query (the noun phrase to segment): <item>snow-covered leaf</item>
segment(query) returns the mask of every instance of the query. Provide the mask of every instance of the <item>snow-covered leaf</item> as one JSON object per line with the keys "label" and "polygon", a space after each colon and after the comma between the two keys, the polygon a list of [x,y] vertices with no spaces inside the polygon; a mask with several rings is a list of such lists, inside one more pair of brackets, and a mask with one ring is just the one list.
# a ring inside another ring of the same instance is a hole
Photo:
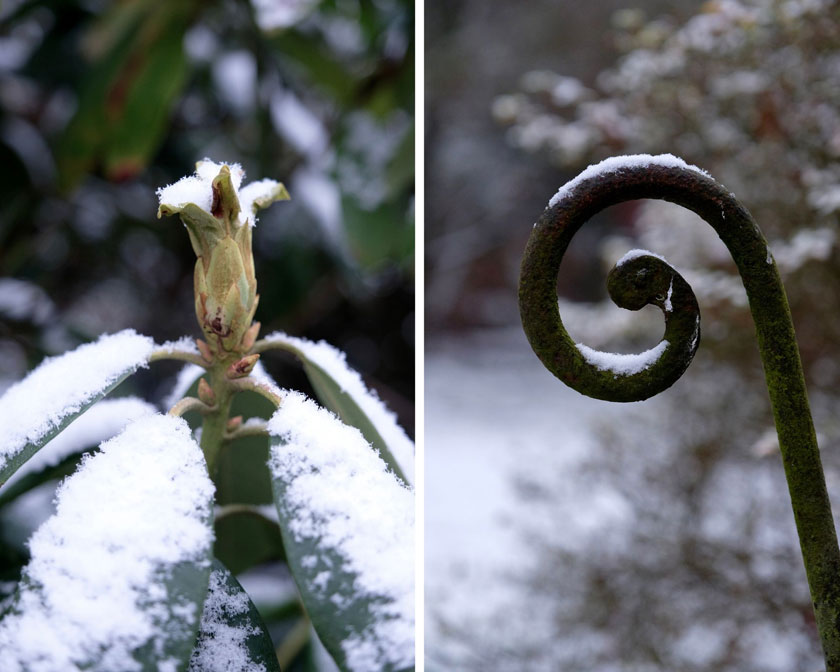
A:
{"label": "snow-covered leaf", "polygon": [[374,452],[357,429],[345,425],[332,414],[297,392],[285,392],[282,404],[269,421],[272,444],[269,464],[287,559],[307,611],[319,636],[343,671],[355,672],[378,672],[411,669],[414,663],[414,500],[412,491],[401,483]]}
{"label": "snow-covered leaf", "polygon": [[131,329],[116,334],[103,336],[96,342],[83,345],[68,353],[45,360],[25,378],[8,389],[0,399],[0,483],[4,482],[32,455],[95,402],[108,393],[130,374],[146,364],[154,346],[152,339],[138,334]]}
{"label": "snow-covered leaf", "polygon": [[39,528],[29,542],[32,556],[10,610],[0,622],[0,646],[5,672],[28,672],[83,669],[104,672],[172,671],[183,668],[193,649],[211,569],[213,488],[200,450],[183,419],[153,414],[135,421],[118,436],[103,444],[99,453],[85,457],[78,471],[61,485],[57,493],[56,513]]}
{"label": "snow-covered leaf", "polygon": [[84,451],[97,446],[103,441],[115,436],[130,422],[141,417],[155,413],[156,407],[136,397],[125,397],[117,399],[104,399],[92,405],[86,412],[79,416],[62,432],[46,444],[16,471],[0,489],[0,501],[8,501],[24,491],[46,479],[37,478],[43,473],[50,473],[53,468]]}
{"label": "snow-covered leaf", "polygon": [[397,422],[395,414],[388,410],[375,393],[367,389],[359,374],[347,365],[344,353],[323,341],[314,342],[275,331],[263,340],[275,347],[291,352],[302,362],[305,371],[321,403],[338,415],[345,423],[358,428],[370,444],[379,451],[381,456],[397,475],[407,483],[412,484],[414,475],[414,445]]}
{"label": "snow-covered leaf", "polygon": [[164,411],[170,408],[188,393],[190,389],[206,371],[203,368],[194,364],[186,364],[180,371],[171,390],[161,403]]}
{"label": "snow-covered leaf", "polygon": [[219,174],[223,166],[227,165],[230,171],[232,187],[238,201],[240,209],[237,220],[239,225],[255,226],[257,210],[265,208],[277,200],[288,200],[290,197],[283,184],[269,179],[258,180],[240,189],[245,174],[239,164],[219,164],[206,159],[197,163],[195,174],[183,178],[174,184],[158,189],[157,193],[160,201],[158,216],[180,214],[187,220],[200,220],[204,225],[212,228],[220,226],[211,212],[213,201],[213,181]]}
{"label": "snow-covered leaf", "polygon": [[207,597],[204,606],[197,642],[190,661],[189,672],[280,672],[274,646],[261,616],[245,591],[232,574],[218,560],[214,559]]}

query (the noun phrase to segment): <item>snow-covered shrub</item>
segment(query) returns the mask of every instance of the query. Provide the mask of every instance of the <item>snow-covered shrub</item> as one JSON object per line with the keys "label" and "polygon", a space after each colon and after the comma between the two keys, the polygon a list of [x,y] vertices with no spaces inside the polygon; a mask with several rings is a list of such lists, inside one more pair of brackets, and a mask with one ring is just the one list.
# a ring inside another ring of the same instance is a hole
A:
{"label": "snow-covered shrub", "polygon": [[[414,669],[413,445],[393,416],[333,347],[277,333],[258,340],[260,324],[253,321],[258,299],[251,239],[257,210],[288,196],[282,184],[266,179],[243,186],[241,167],[202,161],[193,175],[159,191],[160,215],[180,214],[196,253],[195,308],[204,339],[155,344],[152,339],[126,329],[45,361],[0,397],[0,504],[14,503],[44,481],[51,469],[94,444],[104,441],[55,492],[55,511],[30,538],[28,564],[0,607],[1,667],[8,672],[174,670],[279,671],[274,644],[248,595],[216,556],[214,522],[239,512],[258,518],[268,525],[294,579],[305,613],[340,669],[361,672]],[[241,441],[259,436],[271,446],[261,472],[273,491],[274,507],[239,504],[214,505],[220,462],[245,459]],[[102,399],[133,373],[163,359],[186,362],[164,412],[137,398]],[[300,361],[324,409],[299,393],[278,388],[257,360],[270,349],[288,351]],[[270,419],[233,414],[237,397],[258,394],[272,411]],[[202,420],[192,430],[184,415]]]}

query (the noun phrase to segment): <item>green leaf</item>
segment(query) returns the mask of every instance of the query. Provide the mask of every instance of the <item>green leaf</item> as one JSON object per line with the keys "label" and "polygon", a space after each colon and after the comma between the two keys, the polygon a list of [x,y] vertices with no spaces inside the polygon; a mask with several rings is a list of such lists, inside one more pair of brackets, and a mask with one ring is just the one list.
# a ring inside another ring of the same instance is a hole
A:
{"label": "green leaf", "polygon": [[[234,669],[232,666],[224,667],[224,661],[240,661],[244,658],[254,666],[262,665],[265,672],[280,672],[273,643],[262,618],[245,591],[232,574],[218,559],[214,559],[207,598],[204,604],[204,610],[196,644],[190,663],[190,672],[209,672],[220,669]],[[235,669],[243,669],[241,664]]]}
{"label": "green leaf", "polygon": [[286,558],[305,607],[319,638],[342,670],[375,669],[388,672],[413,666],[414,631],[413,582],[413,494],[391,473],[358,432],[298,393],[289,392],[269,423],[272,449],[269,463]]}
{"label": "green leaf", "polygon": [[15,602],[0,623],[0,644],[7,669],[69,669],[104,670],[128,669],[133,659],[141,670],[158,671],[160,661],[168,660],[172,669],[183,669],[193,650],[209,580],[212,554],[213,487],[200,449],[183,419],[157,414],[137,419],[92,457],[84,461],[75,474],[66,480],[57,495],[56,512],[38,529],[29,543],[33,558],[24,570]]}
{"label": "green leaf", "polygon": [[182,46],[183,35],[190,22],[194,7],[192,2],[155,3],[144,0],[141,2],[115,3],[94,25],[88,35],[88,52],[94,59],[89,76],[85,79],[79,95],[79,106],[58,144],[57,158],[62,186],[69,191],[98,163],[102,162],[111,179],[127,179],[143,169],[162,140],[171,108],[186,79],[187,65]]}
{"label": "green leaf", "polygon": [[407,483],[412,483],[411,475],[404,466],[405,462],[413,460],[413,447],[409,446],[410,442],[378,399],[367,390],[358,374],[347,366],[340,351],[325,343],[314,343],[305,339],[290,337],[280,332],[274,332],[262,342],[291,353],[300,360],[317,396],[321,403],[335,413],[344,423],[360,430],[365,438],[400,479]]}
{"label": "green leaf", "polygon": [[342,199],[342,208],[345,229],[354,256],[363,267],[371,271],[379,271],[392,264],[410,270],[413,258],[414,238],[414,226],[406,217],[406,207],[403,202],[395,200],[384,202],[372,211],[361,208],[354,197],[348,196]]}
{"label": "green leaf", "polygon": [[242,510],[217,519],[215,526],[216,531],[215,554],[231,570],[238,573],[265,562],[284,559],[284,552],[278,524],[254,510],[247,510],[244,506]]}
{"label": "green leaf", "polygon": [[127,330],[116,334],[102,337],[96,342],[83,345],[75,350],[44,361],[23,380],[9,388],[0,400],[0,485],[6,481],[19,467],[74,420],[141,366],[146,364],[154,345],[152,339]]}

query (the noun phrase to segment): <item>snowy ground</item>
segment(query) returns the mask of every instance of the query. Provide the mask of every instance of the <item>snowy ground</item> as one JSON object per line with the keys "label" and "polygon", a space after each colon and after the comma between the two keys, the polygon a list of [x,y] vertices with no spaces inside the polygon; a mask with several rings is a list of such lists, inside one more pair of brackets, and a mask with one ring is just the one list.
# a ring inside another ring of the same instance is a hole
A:
{"label": "snowy ground", "polygon": [[[425,446],[425,516],[426,652],[427,670],[443,670],[475,657],[475,644],[503,629],[509,638],[511,628],[523,628],[513,639],[526,645],[540,646],[541,639],[552,636],[540,630],[540,623],[550,623],[534,612],[541,607],[520,593],[515,578],[527,573],[537,558],[522,536],[525,521],[530,529],[543,526],[557,530],[557,520],[533,520],[548,513],[532,510],[515,489],[515,476],[542,471],[561,480],[564,473],[570,475],[592,441],[591,424],[596,417],[602,421],[618,421],[628,407],[586,399],[568,388],[546,371],[531,351],[520,329],[475,334],[430,344],[426,353]],[[580,531],[590,531],[606,517],[622,515],[622,504],[609,492],[586,492],[587,509],[563,525],[570,542]]]}

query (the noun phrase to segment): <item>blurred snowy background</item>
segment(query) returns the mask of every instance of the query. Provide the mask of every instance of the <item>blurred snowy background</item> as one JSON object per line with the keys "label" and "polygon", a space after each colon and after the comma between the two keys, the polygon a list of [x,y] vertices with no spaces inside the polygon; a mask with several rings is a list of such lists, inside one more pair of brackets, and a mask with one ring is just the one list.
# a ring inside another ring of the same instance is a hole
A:
{"label": "blurred snowy background", "polygon": [[623,312],[606,300],[606,270],[628,250],[639,246],[663,255],[685,274],[698,296],[703,317],[701,349],[685,376],[665,394],[640,404],[613,405],[580,397],[543,370],[520,331],[516,301],[517,268],[532,224],[560,185],[591,163],[614,154],[672,152],[709,171],[748,206],[770,241],[790,297],[832,500],[840,506],[840,288],[836,244],[840,190],[840,3],[828,0],[720,0],[709,2],[498,2],[433,0],[426,3],[426,617],[426,661],[428,670],[700,671],[813,672],[823,666],[749,312],[739,278],[713,230],[688,212],[661,202],[636,202],[610,208],[581,229],[564,260],[558,284],[563,319],[575,339],[597,349],[635,353],[655,345],[663,330],[659,311]]}
{"label": "blurred snowy background", "polygon": [[[156,220],[156,190],[192,172],[196,159],[241,163],[249,180],[272,178],[286,183],[293,199],[261,213],[253,239],[263,333],[279,330],[336,345],[413,434],[414,420],[414,8],[412,0],[6,0],[0,10],[0,392],[44,358],[106,333],[132,327],[160,342],[199,332],[193,309],[193,250],[178,218]],[[327,669],[298,608],[291,580],[280,581],[276,562],[283,550],[255,521],[232,515],[217,524],[217,554],[239,576],[264,613],[289,670]],[[0,590],[12,586],[28,556],[25,539],[49,511],[56,478],[74,470],[76,458],[42,477],[49,483],[23,496],[6,488],[0,497]],[[267,446],[254,444],[222,468],[218,502],[270,503],[264,465]],[[116,395],[138,394],[159,404],[170,391],[178,366],[166,364],[132,378]],[[296,363],[270,357],[265,366],[282,386],[311,390]],[[237,412],[254,414],[253,401]]]}

